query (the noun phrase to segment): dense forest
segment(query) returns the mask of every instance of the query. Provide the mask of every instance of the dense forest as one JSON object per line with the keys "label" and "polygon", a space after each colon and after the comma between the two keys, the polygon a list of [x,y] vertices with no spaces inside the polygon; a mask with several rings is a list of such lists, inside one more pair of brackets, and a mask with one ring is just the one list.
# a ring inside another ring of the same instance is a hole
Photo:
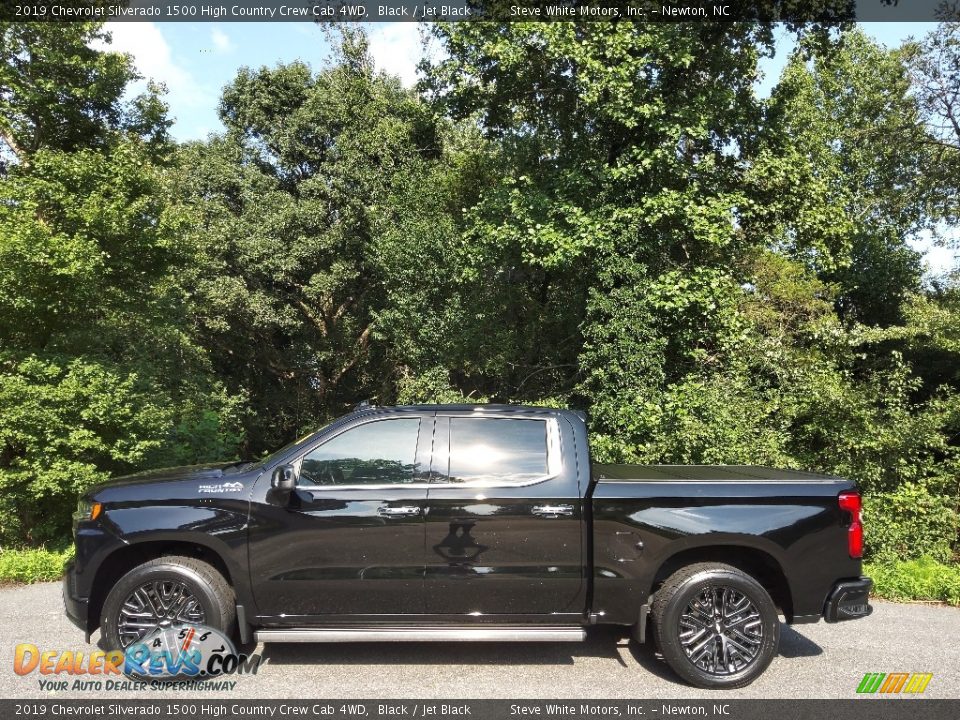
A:
{"label": "dense forest", "polygon": [[339,30],[335,58],[323,69],[302,63],[241,69],[218,101],[225,130],[200,142],[174,143],[161,86],[131,99],[126,89],[138,78],[130,57],[100,49],[110,33],[102,25],[50,23],[0,26],[0,546],[11,548],[63,542],[78,493],[99,480],[152,467],[259,456],[370,398],[381,404],[450,401],[548,404],[586,410],[600,460],[684,463],[756,463],[818,470],[855,478],[868,495],[868,547],[877,565],[918,558],[955,565],[960,484],[960,275],[926,276],[910,241],[926,235],[945,240],[960,221],[960,25],[947,23],[896,50],[878,46],[857,28],[800,28],[795,48],[769,98],[757,97],[758,62],[773,52],[775,27],[759,24],[451,24],[432,28],[440,59],[425,63],[416,89],[374,68],[362,29]]}

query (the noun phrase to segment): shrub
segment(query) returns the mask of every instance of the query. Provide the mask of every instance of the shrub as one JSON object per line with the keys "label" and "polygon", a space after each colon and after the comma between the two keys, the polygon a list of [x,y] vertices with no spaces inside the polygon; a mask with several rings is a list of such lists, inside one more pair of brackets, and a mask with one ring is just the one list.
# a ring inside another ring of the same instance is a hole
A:
{"label": "shrub", "polygon": [[955,605],[960,605],[960,566],[940,563],[930,558],[922,558],[917,560],[895,561],[888,563],[865,563],[865,572],[874,580],[874,591],[877,596],[891,600],[926,600],[946,602]]}
{"label": "shrub", "polygon": [[893,492],[870,494],[866,495],[864,501],[864,519],[866,532],[867,556],[877,562],[889,562],[926,557],[938,562],[946,563],[952,559],[953,547],[957,539],[958,517],[948,498],[931,493],[927,486],[921,483],[907,483]]}
{"label": "shrub", "polygon": [[57,580],[62,577],[67,563],[73,556],[75,550],[71,547],[64,550],[51,550],[44,548],[16,549],[0,550],[0,582],[8,581],[22,583],[28,583]]}
{"label": "shrub", "polygon": [[218,387],[191,389],[183,378],[177,397],[167,391],[157,376],[149,377],[146,369],[98,359],[72,359],[32,356],[17,364],[0,362],[0,543],[18,546],[57,543],[69,535],[71,513],[81,492],[113,475],[124,475],[143,469],[223,459],[233,456],[240,437],[229,428],[236,416],[238,403]]}

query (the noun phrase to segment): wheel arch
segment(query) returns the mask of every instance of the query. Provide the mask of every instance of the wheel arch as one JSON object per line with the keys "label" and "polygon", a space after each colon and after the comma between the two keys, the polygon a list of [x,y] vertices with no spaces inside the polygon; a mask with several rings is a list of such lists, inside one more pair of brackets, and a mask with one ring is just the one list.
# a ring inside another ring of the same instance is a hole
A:
{"label": "wheel arch", "polygon": [[652,578],[649,595],[653,596],[666,580],[678,570],[692,564],[704,562],[717,562],[727,564],[740,570],[755,578],[769,594],[771,598],[790,623],[794,617],[793,600],[789,582],[781,564],[773,555],[764,550],[753,546],[731,543],[729,544],[691,547],[679,550],[662,560]]}
{"label": "wheel arch", "polygon": [[165,556],[184,556],[194,558],[207,563],[217,570],[234,590],[238,592],[236,569],[231,570],[222,553],[204,543],[188,540],[150,539],[129,544],[115,550],[102,561],[95,575],[88,607],[89,625],[91,632],[99,626],[104,603],[109,593],[120,579],[131,570],[144,563]]}

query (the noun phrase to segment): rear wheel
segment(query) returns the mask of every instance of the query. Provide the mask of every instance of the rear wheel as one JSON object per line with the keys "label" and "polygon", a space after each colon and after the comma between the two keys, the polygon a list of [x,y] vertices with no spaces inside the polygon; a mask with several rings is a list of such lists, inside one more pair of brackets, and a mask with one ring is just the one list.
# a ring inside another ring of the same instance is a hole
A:
{"label": "rear wheel", "polygon": [[754,578],[731,566],[719,563],[701,563],[685,567],[673,574],[657,592],[651,607],[656,641],[665,660],[675,672],[693,685],[706,688],[737,688],[751,684],[767,667],[778,651],[780,624],[775,605],[766,591]]}
{"label": "rear wheel", "polygon": [[122,577],[106,598],[101,615],[101,632],[107,647],[122,650],[156,628],[163,628],[179,623],[202,624],[230,634],[236,619],[233,591],[225,579],[213,566],[194,558],[179,556],[165,556],[147,562],[135,568]]}

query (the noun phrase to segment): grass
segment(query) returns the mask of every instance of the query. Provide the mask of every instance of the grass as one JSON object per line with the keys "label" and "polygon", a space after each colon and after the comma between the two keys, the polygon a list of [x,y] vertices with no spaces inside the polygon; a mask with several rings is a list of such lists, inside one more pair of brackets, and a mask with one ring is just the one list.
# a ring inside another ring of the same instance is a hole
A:
{"label": "grass", "polygon": [[58,580],[62,577],[66,564],[73,556],[73,547],[59,550],[40,547],[25,549],[0,549],[0,583],[12,582],[17,583],[29,583]]}
{"label": "grass", "polygon": [[927,558],[917,560],[897,561],[878,563],[870,562],[864,563],[864,573],[872,578],[874,583],[874,594],[881,598],[897,601],[939,601],[960,607],[960,565],[943,563]]}

